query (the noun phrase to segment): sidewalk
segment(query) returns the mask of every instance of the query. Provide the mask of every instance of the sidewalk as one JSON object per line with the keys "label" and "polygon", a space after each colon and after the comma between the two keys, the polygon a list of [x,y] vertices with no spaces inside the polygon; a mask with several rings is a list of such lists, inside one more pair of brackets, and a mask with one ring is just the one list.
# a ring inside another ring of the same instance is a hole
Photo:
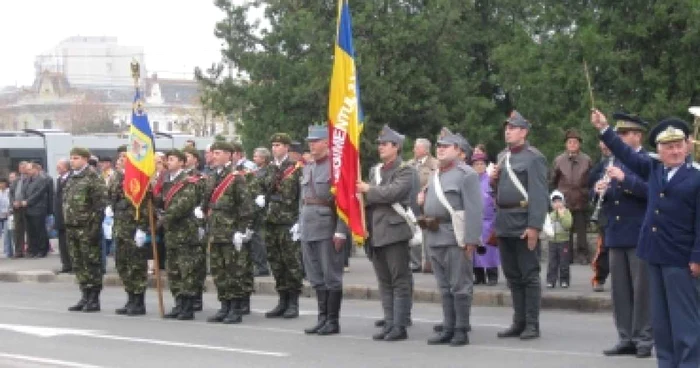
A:
{"label": "sidewalk", "polygon": [[[546,289],[543,282],[542,303],[543,309],[560,309],[586,312],[609,311],[611,307],[610,290],[600,293],[593,292],[590,285],[590,280],[592,273],[590,266],[571,265],[571,286],[567,289]],[[54,272],[60,268],[60,259],[55,253],[44,258],[36,259],[14,259],[0,258],[0,282],[75,282],[73,275],[58,275]],[[370,262],[359,249],[358,254],[350,259],[350,271],[344,274],[344,296],[354,299],[379,300],[376,278]],[[479,285],[474,287],[474,306],[511,306],[510,294],[506,287],[504,278],[501,273],[498,286],[489,286]],[[433,274],[414,274],[414,301],[419,302],[440,303],[440,296]],[[264,294],[275,294],[273,277],[260,277],[255,280],[256,292]],[[120,286],[121,282],[114,267],[114,258],[110,257],[108,261],[108,269],[104,281],[104,286]],[[303,295],[312,296],[312,289],[305,283]],[[215,289],[210,277],[207,281],[207,289],[210,291]],[[543,280],[546,270],[546,264],[543,264],[542,271]],[[161,272],[164,288],[166,288],[165,275]],[[155,279],[151,276],[151,285],[155,285]]]}

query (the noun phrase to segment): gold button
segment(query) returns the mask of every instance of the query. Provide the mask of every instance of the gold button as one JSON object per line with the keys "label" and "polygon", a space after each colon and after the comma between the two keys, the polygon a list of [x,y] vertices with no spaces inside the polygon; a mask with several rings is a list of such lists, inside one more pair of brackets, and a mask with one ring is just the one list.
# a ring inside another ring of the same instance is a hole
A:
{"label": "gold button", "polygon": [[660,198],[664,198],[664,194],[662,191],[660,194]]}
{"label": "gold button", "polygon": [[655,212],[658,216],[659,213],[659,210],[657,210],[659,209],[655,210]]}
{"label": "gold button", "polygon": [[617,199],[615,202],[615,205],[619,205],[619,201]]}
{"label": "gold button", "polygon": [[655,232],[657,231],[657,228],[656,227],[652,227],[652,231]]}
{"label": "gold button", "polygon": [[619,221],[620,220],[620,216],[616,216],[616,220]]}

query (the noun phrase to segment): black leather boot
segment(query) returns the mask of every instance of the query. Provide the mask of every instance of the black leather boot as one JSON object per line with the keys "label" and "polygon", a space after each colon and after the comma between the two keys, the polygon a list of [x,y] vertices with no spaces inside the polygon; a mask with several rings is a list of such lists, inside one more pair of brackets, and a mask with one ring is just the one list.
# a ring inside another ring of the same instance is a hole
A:
{"label": "black leather boot", "polygon": [[408,338],[407,331],[405,327],[397,326],[395,326],[391,328],[391,330],[384,336],[384,341],[396,341],[405,340]]}
{"label": "black leather boot", "polygon": [[222,322],[227,315],[231,306],[232,301],[228,300],[224,300],[222,301],[221,302],[221,307],[216,313],[216,314],[207,318],[207,322],[211,322],[213,323],[218,322]]}
{"label": "black leather boot", "polygon": [[194,320],[194,313],[193,306],[195,298],[194,296],[183,296],[182,299],[183,299],[181,311],[176,318],[179,320]]}
{"label": "black leather boot", "polygon": [[523,323],[516,323],[514,322],[509,328],[503,331],[497,333],[497,337],[500,338],[504,338],[519,337],[521,334],[525,329],[525,324]]}
{"label": "black leather boot", "polygon": [[128,299],[125,305],[121,308],[116,309],[115,312],[118,315],[126,315],[129,308],[133,303],[134,302],[134,298],[133,293],[129,292],[127,292],[128,296]]}
{"label": "black leather boot", "polygon": [[286,310],[283,314],[283,318],[287,319],[296,318],[299,316],[299,293],[295,291],[290,291],[292,292],[288,292],[288,302]]}
{"label": "black leather boot", "polygon": [[240,306],[241,314],[244,315],[250,315],[251,312],[250,307],[250,297],[249,295],[241,299],[241,308]]}
{"label": "black leather boot", "polygon": [[225,324],[237,324],[242,322],[242,316],[240,308],[241,306],[241,298],[234,298],[231,303],[231,306],[228,313],[222,322]]}
{"label": "black leather boot", "polygon": [[203,295],[201,291],[195,295],[193,302],[193,311],[197,312],[203,310]]}
{"label": "black leather boot", "polygon": [[82,311],[86,304],[87,304],[88,294],[88,289],[86,288],[82,288],[81,291],[81,297],[78,302],[74,305],[68,308],[69,311],[74,311],[72,312],[78,311]]}
{"label": "black leather boot", "polygon": [[466,328],[456,328],[453,335],[452,339],[450,341],[450,346],[463,346],[469,344],[469,340]]}
{"label": "black leather boot", "polygon": [[304,332],[308,334],[314,334],[325,325],[327,318],[327,305],[328,291],[324,289],[317,289],[316,294],[318,306],[318,320],[316,325],[310,328],[305,329]]}
{"label": "black leather boot", "polygon": [[88,295],[87,302],[83,308],[83,312],[96,312],[100,311],[100,305],[99,296],[101,291],[99,287],[93,287],[88,290]]}
{"label": "black leather boot", "polygon": [[541,337],[540,336],[539,325],[537,324],[527,324],[525,328],[521,333],[519,336],[521,340],[529,340],[537,338]]}
{"label": "black leather boot", "polygon": [[279,300],[277,306],[271,310],[265,313],[265,317],[270,318],[277,318],[282,316],[286,310],[288,305],[288,293],[285,291],[279,291]]}
{"label": "black leather boot", "polygon": [[492,268],[487,268],[486,271],[487,285],[492,286],[494,286],[498,284],[498,280],[499,274],[498,269],[499,268],[496,267]]}
{"label": "black leather boot", "polygon": [[175,305],[170,312],[165,314],[162,318],[170,319],[174,319],[178,317],[182,310],[183,302],[183,298],[185,297],[177,295],[175,299]]}
{"label": "black leather boot", "polygon": [[454,335],[454,329],[448,328],[443,328],[443,330],[439,333],[433,337],[427,340],[428,345],[434,345],[449,344],[451,341]]}
{"label": "black leather boot", "polygon": [[327,306],[328,310],[327,315],[327,320],[323,327],[320,328],[317,332],[318,335],[327,335],[336,334],[340,333],[339,317],[339,313],[341,305],[342,299],[342,290],[332,290],[328,291],[328,295]]}
{"label": "black leather boot", "polygon": [[145,293],[135,294],[134,292],[133,297],[133,301],[132,305],[128,308],[127,313],[128,316],[132,316],[145,315],[146,313],[145,304],[144,299]]}

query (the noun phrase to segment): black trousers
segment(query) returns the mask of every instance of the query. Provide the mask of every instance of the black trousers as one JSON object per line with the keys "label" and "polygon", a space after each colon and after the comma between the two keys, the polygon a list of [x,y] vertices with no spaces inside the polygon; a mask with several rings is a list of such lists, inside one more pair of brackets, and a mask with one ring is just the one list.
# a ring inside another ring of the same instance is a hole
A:
{"label": "black trousers", "polygon": [[25,216],[26,212],[25,208],[13,208],[14,234],[15,256],[22,256],[24,253],[25,239],[27,223]]}
{"label": "black trousers", "polygon": [[550,241],[548,251],[548,262],[547,283],[550,284],[556,285],[557,281],[564,283],[570,283],[570,246],[568,242],[558,242]]}
{"label": "black trousers", "polygon": [[588,216],[586,210],[577,210],[572,212],[572,217],[573,223],[570,231],[569,242],[570,245],[575,247],[574,257],[571,258],[571,262],[577,261],[587,264],[590,260],[590,253],[587,240],[587,234]]}
{"label": "black trousers", "polygon": [[35,255],[44,255],[48,252],[47,245],[46,218],[45,214],[35,215],[26,214],[27,226],[28,248],[27,253]]}
{"label": "black trousers", "polygon": [[539,251],[540,243],[533,251],[528,248],[526,240],[515,237],[499,237],[498,242],[501,258],[501,266],[508,283],[511,293],[514,312],[513,320],[514,324],[526,324],[539,326],[539,318],[541,295],[541,289]]}
{"label": "black trousers", "polygon": [[66,237],[66,232],[65,228],[57,230],[58,238],[58,244],[60,255],[63,270],[72,270],[72,263],[70,255],[70,251],[68,248]]}

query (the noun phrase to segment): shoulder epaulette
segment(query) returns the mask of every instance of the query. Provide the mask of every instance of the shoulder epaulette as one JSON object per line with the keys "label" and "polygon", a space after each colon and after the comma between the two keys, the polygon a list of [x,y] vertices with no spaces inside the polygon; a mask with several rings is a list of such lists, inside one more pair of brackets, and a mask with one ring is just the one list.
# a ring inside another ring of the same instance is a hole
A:
{"label": "shoulder epaulette", "polygon": [[538,149],[533,146],[529,145],[526,149],[531,152],[536,154],[540,156],[544,156]]}

